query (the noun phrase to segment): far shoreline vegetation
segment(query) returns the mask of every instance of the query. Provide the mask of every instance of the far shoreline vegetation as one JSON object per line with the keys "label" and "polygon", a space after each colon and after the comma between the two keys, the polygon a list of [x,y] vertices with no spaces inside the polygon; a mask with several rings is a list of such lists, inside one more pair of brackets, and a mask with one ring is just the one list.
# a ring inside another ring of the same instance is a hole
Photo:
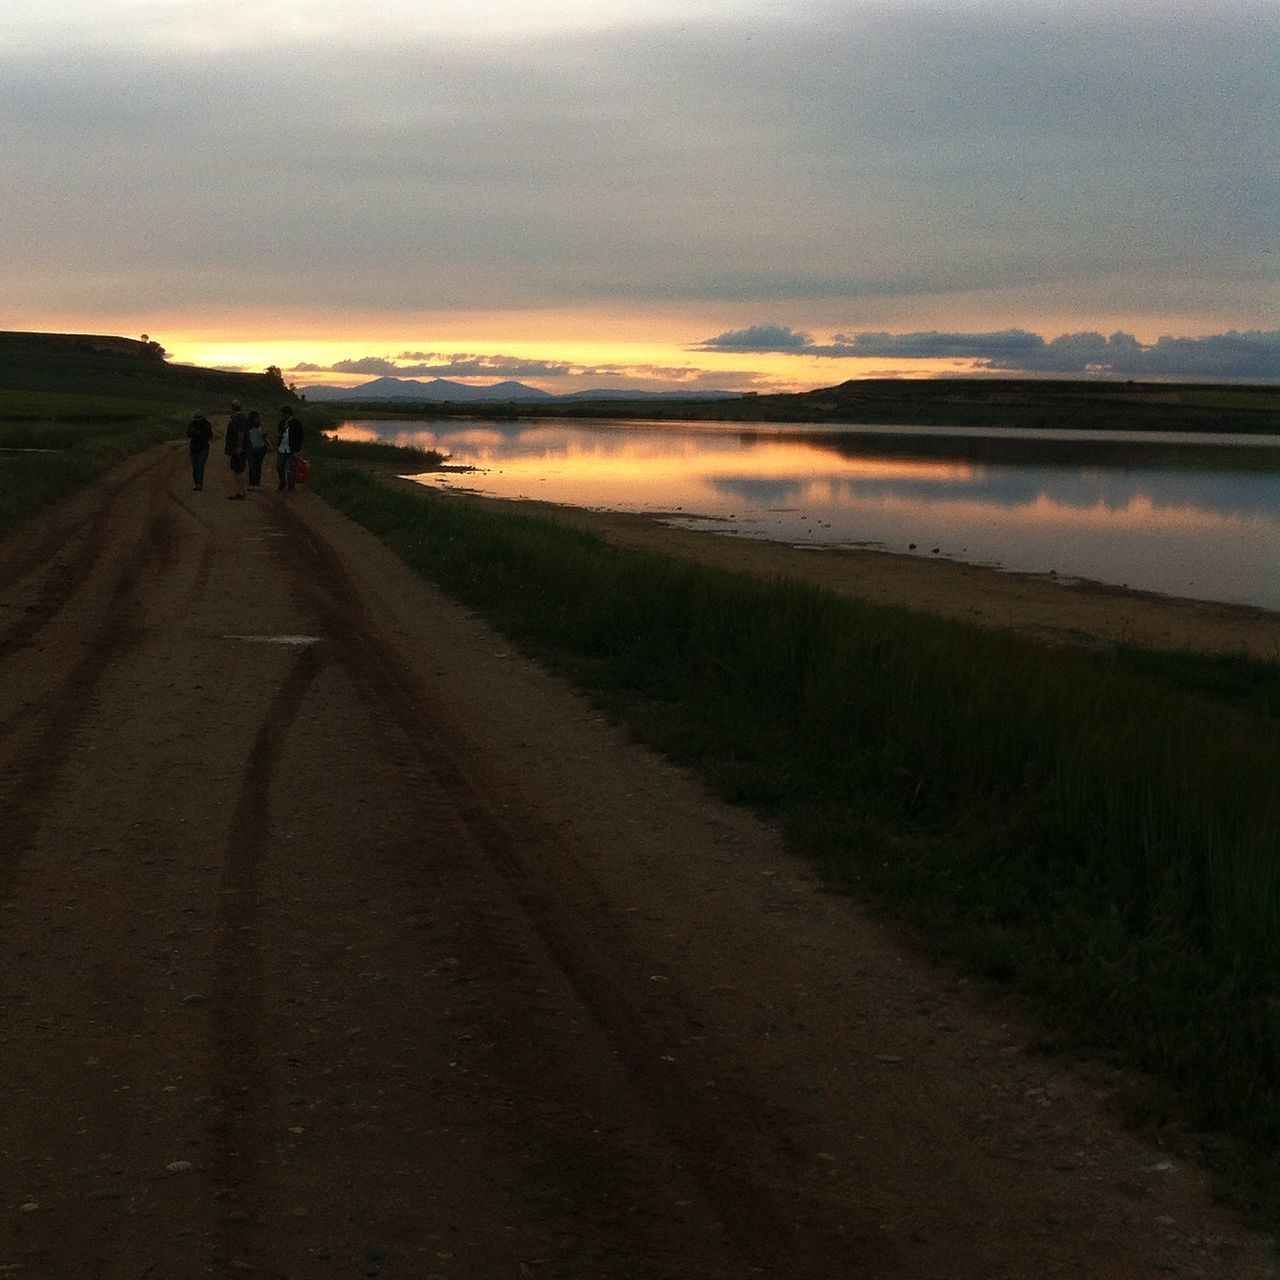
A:
{"label": "far shoreline vegetation", "polygon": [[508,418],[512,419],[591,418],[649,421],[707,421],[750,424],[825,424],[978,427],[987,428],[1164,431],[1257,434],[1280,434],[1280,386],[1151,383],[1099,380],[1026,379],[976,376],[963,378],[859,380],[808,392],[745,396],[735,399],[626,400],[622,399],[491,402],[330,399],[308,405],[307,414],[318,421],[335,422],[350,419]]}
{"label": "far shoreline vegetation", "polygon": [[[1134,650],[1073,651],[787,583],[769,583],[617,547],[548,519],[388,481],[418,451],[322,439],[319,429],[348,417],[463,416],[462,406],[325,405],[306,408],[315,492],[372,530],[405,560],[604,708],[639,739],[702,776],[713,791],[780,824],[797,855],[814,859],[832,881],[904,920],[940,959],[1031,999],[1045,1024],[1045,1051],[1091,1054],[1151,1073],[1160,1087],[1126,1101],[1139,1123],[1205,1126],[1207,1156],[1241,1204],[1272,1224],[1280,1217],[1280,768],[1280,663]],[[0,334],[0,534],[131,455],[163,441],[176,445],[194,408],[218,414],[232,396],[269,413],[291,397],[278,372],[239,374],[171,366],[145,344],[117,338],[7,344]],[[893,384],[880,407],[886,415],[931,401],[937,414],[986,413],[1001,388],[1010,414],[1029,411],[1011,388],[1031,386],[1042,398],[1046,427],[1082,397],[1152,429],[1280,432],[1280,389],[1074,384],[1051,403],[1057,384],[951,379],[948,385]],[[626,402],[607,402],[607,414],[587,405],[518,407],[519,416],[634,416]],[[834,413],[855,402],[838,388],[804,397],[806,422],[825,393]],[[645,416],[691,418],[688,403],[660,403]],[[466,416],[494,417],[494,405],[468,405]],[[722,422],[730,401],[706,406]]]}

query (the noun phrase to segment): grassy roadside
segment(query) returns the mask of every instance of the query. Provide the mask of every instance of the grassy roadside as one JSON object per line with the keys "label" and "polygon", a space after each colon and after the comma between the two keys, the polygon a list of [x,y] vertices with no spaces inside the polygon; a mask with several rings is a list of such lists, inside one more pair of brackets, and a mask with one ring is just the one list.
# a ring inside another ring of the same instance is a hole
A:
{"label": "grassy roadside", "polygon": [[1278,674],[1271,664],[1170,664],[1129,653],[1066,652],[955,623],[879,608],[809,586],[765,582],[614,546],[548,519],[395,489],[336,459],[313,472],[315,489],[530,652],[584,688],[643,740],[701,773],[721,795],[779,818],[795,849],[817,860],[833,878],[872,891],[916,923],[940,954],[976,973],[1012,984],[1038,1001],[1059,1043],[1100,1052],[1160,1075],[1194,1122],[1234,1136],[1233,1169],[1262,1196],[1280,1134],[1280,738],[1274,713]]}
{"label": "grassy roadside", "polygon": [[0,535],[7,533],[40,510],[131,455],[161,441],[182,438],[188,416],[169,404],[147,400],[108,400],[98,396],[56,392],[4,390],[0,392]]}

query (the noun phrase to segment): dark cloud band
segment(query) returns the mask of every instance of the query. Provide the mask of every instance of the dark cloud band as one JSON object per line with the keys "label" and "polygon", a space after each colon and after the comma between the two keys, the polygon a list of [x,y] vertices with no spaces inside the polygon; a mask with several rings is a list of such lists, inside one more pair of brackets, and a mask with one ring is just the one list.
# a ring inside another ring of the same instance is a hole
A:
{"label": "dark cloud band", "polygon": [[378,376],[419,377],[561,377],[570,373],[573,366],[564,362],[533,360],[497,355],[447,355],[440,353],[406,352],[397,357],[372,356],[343,360],[324,366],[311,363],[299,364],[291,371],[297,373],[315,373],[324,372]]}
{"label": "dark cloud band", "polygon": [[1216,378],[1249,381],[1280,380],[1280,330],[1253,330],[1198,337],[1161,336],[1154,344],[1144,344],[1132,335],[1121,331],[1108,336],[1093,331],[1062,335],[1051,340],[1021,329],[976,333],[926,331],[903,334],[880,332],[836,333],[829,343],[816,343],[809,335],[784,326],[765,324],[720,334],[697,345],[695,351],[769,353],[834,358],[931,359],[968,359],[992,371],[1046,373],[1096,373],[1138,377]]}

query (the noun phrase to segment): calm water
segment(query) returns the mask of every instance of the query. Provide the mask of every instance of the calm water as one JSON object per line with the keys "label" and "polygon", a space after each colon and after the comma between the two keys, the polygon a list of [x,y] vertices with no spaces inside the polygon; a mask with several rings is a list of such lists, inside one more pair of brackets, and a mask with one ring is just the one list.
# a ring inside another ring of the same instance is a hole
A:
{"label": "calm water", "polygon": [[1088,579],[1162,593],[1280,609],[1280,437],[796,425],[680,423],[624,423],[590,420],[495,421],[443,420],[419,423],[347,422],[336,433],[345,438],[379,440],[441,450],[476,472],[423,475],[423,484],[596,508],[655,514],[674,525],[808,546],[856,547],[962,560],[1014,571]]}

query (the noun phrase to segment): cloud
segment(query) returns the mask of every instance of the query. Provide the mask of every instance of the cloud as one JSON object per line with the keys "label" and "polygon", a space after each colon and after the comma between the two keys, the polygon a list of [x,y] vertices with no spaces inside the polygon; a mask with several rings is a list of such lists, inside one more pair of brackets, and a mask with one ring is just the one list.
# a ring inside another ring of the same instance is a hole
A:
{"label": "cloud", "polygon": [[645,363],[576,363],[565,361],[535,360],[491,354],[449,354],[419,351],[405,351],[396,356],[370,356],[341,360],[325,365],[305,361],[287,370],[290,377],[319,374],[406,377],[467,377],[496,379],[525,378],[560,384],[559,391],[601,387],[609,389],[665,390],[675,391],[777,389],[776,382],[753,370],[737,370],[730,374],[689,365]]}
{"label": "cloud", "polygon": [[292,373],[329,373],[403,377],[495,377],[504,378],[537,377],[552,378],[565,376],[574,369],[568,362],[527,359],[497,355],[450,354],[426,352],[403,352],[397,356],[368,356],[337,361],[329,365],[302,363],[291,368]]}
{"label": "cloud", "polygon": [[829,343],[821,344],[784,326],[765,324],[708,338],[693,349],[703,351],[750,351],[833,358],[876,358],[902,360],[969,359],[983,369],[1006,372],[1085,373],[1132,377],[1219,378],[1243,381],[1280,381],[1280,330],[1237,332],[1199,337],[1162,336],[1153,344],[1144,344],[1131,334],[1117,331],[1109,337],[1094,331],[1065,334],[1050,340],[1022,329],[975,333],[930,331],[900,334],[882,332],[836,333]]}
{"label": "cloud", "polygon": [[997,332],[973,333],[922,332],[896,335],[879,332],[833,335],[832,344],[814,349],[814,354],[837,356],[854,356],[900,358],[930,358],[978,359],[993,361],[1026,359],[1045,346],[1044,338],[1017,328]]}
{"label": "cloud", "polygon": [[[0,54],[0,131],[5,139],[6,180],[0,192],[0,286],[13,309],[60,307],[265,306],[386,311],[571,307],[587,303],[906,299],[996,288],[1014,290],[1048,315],[1066,280],[1085,287],[1098,314],[1140,310],[1154,294],[1116,280],[1156,282],[1165,293],[1255,299],[1238,324],[1260,323],[1258,276],[1273,235],[1278,166],[1270,131],[1280,16],[1272,5],[1083,4],[1060,15],[1046,4],[878,4],[734,5],[723,20],[672,22],[669,6],[625,25],[532,30],[519,40],[438,34],[398,0],[376,22],[351,6],[294,3],[241,25],[249,0],[94,6],[51,0],[52,15]],[[301,66],[296,33],[322,15]],[[92,39],[68,13],[94,16]]]}
{"label": "cloud", "polygon": [[699,382],[710,376],[706,371],[690,365],[674,365],[610,363],[585,364],[560,361],[531,359],[492,354],[458,354],[406,351],[396,356],[369,356],[340,360],[328,365],[305,362],[291,367],[290,373],[327,373],[409,377],[444,376],[564,378],[569,377],[627,377],[673,381]]}
{"label": "cloud", "polygon": [[330,371],[340,373],[350,373],[379,376],[390,376],[399,372],[399,367],[392,361],[378,357],[365,357],[357,359],[338,361],[332,367]]}
{"label": "cloud", "polygon": [[412,352],[406,351],[396,357],[398,373],[409,373],[413,376],[497,376],[507,378],[530,377],[562,377],[571,372],[572,366],[565,361],[552,361],[500,355],[457,353]]}
{"label": "cloud", "polygon": [[698,345],[695,350],[763,353],[786,352],[804,353],[812,348],[812,340],[807,334],[793,330],[790,326],[764,324],[724,333]]}
{"label": "cloud", "polygon": [[[276,0],[268,7],[254,0],[64,0],[45,0],[39,5],[20,6],[6,17],[6,36],[12,43],[29,47],[72,39],[80,48],[115,49],[139,41],[164,52],[185,51],[233,56],[265,45],[307,43],[311,48],[333,39],[352,47],[376,49],[419,35],[423,25],[421,0],[380,0],[376,6],[357,6],[325,0]],[[485,3],[441,7],[431,14],[431,30],[436,37],[470,43],[610,28],[738,17],[751,20],[772,0],[630,0],[625,8],[573,0],[489,0]]]}
{"label": "cloud", "polygon": [[1135,375],[1220,378],[1244,381],[1268,381],[1280,379],[1280,330],[1235,332],[1200,338],[1160,337],[1153,347],[1141,347],[1125,334],[1114,334],[1109,341],[1107,359],[1112,372]]}

